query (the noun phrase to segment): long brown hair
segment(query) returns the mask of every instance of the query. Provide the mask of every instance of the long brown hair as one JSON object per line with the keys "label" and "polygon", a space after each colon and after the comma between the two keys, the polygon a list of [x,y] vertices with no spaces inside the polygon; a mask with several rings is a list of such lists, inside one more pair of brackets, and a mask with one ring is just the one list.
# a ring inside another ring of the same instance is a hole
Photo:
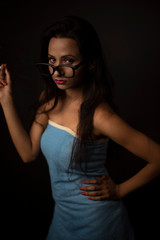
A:
{"label": "long brown hair", "polygon": [[[49,40],[53,37],[65,38],[69,38],[74,39],[77,43],[81,54],[85,60],[89,63],[93,63],[94,67],[86,73],[87,77],[87,81],[84,81],[83,86],[83,97],[84,101],[81,105],[80,110],[79,122],[77,132],[79,138],[75,138],[70,165],[74,162],[81,162],[81,157],[87,141],[89,140],[93,140],[93,115],[96,107],[102,102],[106,102],[113,108],[115,107],[113,101],[111,85],[112,83],[112,79],[109,73],[106,68],[104,61],[103,55],[100,42],[96,32],[92,25],[87,21],[79,17],[73,16],[67,16],[47,28],[44,33],[42,40],[41,62],[48,62],[48,48]],[[63,96],[64,92],[62,90],[58,89],[54,82],[48,78],[44,78],[45,88],[43,97],[39,103],[41,105],[47,102],[54,97],[55,98],[55,102],[50,110],[54,108],[57,104],[59,99]]]}

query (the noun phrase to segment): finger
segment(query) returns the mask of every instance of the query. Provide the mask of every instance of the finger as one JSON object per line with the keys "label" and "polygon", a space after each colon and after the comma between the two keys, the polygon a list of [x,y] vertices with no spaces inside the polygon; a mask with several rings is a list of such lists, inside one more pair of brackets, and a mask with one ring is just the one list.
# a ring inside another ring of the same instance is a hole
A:
{"label": "finger", "polygon": [[89,198],[89,199],[94,200],[113,200],[113,197],[107,192],[101,191],[100,190],[96,196],[95,194],[90,197]]}
{"label": "finger", "polygon": [[3,87],[7,85],[8,84],[4,81],[1,81],[0,83],[1,87]]}
{"label": "finger", "polygon": [[93,186],[81,187],[80,190],[90,191],[94,191],[101,190],[102,186],[101,188],[101,185],[95,185]]}
{"label": "finger", "polygon": [[8,82],[4,81],[1,83],[5,86],[8,84],[6,83]]}
{"label": "finger", "polygon": [[[8,84],[6,83],[8,76],[10,79],[9,72],[5,71],[7,70],[7,65],[5,64],[1,64],[0,69],[0,81],[2,84],[1,83],[1,87],[3,83],[4,86]],[[9,79],[8,80],[9,82]]]}
{"label": "finger", "polygon": [[6,82],[4,81],[5,80],[0,77],[0,87],[4,87],[6,84]]}
{"label": "finger", "polygon": [[1,64],[0,68],[1,72],[3,72],[5,68],[5,64]]}
{"label": "finger", "polygon": [[84,192],[80,193],[83,195],[90,196],[101,196],[102,195],[102,191],[96,191],[92,192]]}
{"label": "finger", "polygon": [[4,64],[1,64],[0,71],[0,79],[3,80],[4,76]]}
{"label": "finger", "polygon": [[103,181],[99,178],[97,179],[92,179],[84,181],[83,180],[83,184],[99,184]]}
{"label": "finger", "polygon": [[88,197],[88,199],[96,201],[105,200],[106,200],[106,197],[104,196],[98,196],[94,197]]}
{"label": "finger", "polygon": [[6,80],[6,82],[9,83],[11,82],[10,74],[7,68],[7,65],[5,68]]}

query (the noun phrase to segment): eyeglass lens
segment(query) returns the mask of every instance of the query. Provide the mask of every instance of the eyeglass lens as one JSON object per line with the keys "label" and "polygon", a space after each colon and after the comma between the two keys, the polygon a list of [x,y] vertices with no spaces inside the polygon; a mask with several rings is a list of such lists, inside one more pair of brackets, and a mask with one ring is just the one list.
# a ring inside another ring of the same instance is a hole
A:
{"label": "eyeglass lens", "polygon": [[40,73],[43,75],[48,76],[52,75],[55,71],[59,71],[58,72],[60,76],[69,77],[73,77],[74,73],[73,74],[73,70],[72,68],[68,66],[69,67],[65,66],[59,66],[59,67],[55,69],[49,65],[44,65],[42,64],[38,66],[39,68]]}

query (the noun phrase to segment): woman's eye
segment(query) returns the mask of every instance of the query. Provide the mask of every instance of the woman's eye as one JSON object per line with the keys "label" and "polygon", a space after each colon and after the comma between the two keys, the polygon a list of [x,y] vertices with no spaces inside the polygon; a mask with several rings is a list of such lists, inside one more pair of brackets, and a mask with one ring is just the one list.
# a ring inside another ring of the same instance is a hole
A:
{"label": "woman's eye", "polygon": [[65,59],[65,62],[69,64],[73,64],[74,60],[72,59],[67,59],[69,58]]}
{"label": "woman's eye", "polygon": [[49,63],[53,64],[54,62],[55,64],[55,59],[54,58],[50,58],[48,59]]}

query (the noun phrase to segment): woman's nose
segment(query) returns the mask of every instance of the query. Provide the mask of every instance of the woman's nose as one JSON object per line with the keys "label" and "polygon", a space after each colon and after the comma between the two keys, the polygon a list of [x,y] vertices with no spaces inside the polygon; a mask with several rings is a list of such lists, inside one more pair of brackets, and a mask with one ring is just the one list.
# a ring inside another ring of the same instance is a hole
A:
{"label": "woman's nose", "polygon": [[53,75],[56,77],[60,75],[58,70],[55,70]]}
{"label": "woman's nose", "polygon": [[60,76],[64,76],[65,74],[62,68],[60,67],[59,69],[59,67],[55,69],[54,72],[54,76],[56,77]]}

